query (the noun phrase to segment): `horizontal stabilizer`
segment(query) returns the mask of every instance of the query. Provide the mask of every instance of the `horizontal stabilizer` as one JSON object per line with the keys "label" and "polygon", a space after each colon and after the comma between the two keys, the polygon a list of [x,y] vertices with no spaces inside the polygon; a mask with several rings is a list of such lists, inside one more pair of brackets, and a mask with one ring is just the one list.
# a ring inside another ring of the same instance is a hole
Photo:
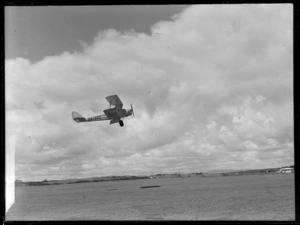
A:
{"label": "horizontal stabilizer", "polygon": [[72,117],[74,121],[79,122],[86,122],[87,121],[86,118],[85,118],[80,114],[74,111],[72,113]]}

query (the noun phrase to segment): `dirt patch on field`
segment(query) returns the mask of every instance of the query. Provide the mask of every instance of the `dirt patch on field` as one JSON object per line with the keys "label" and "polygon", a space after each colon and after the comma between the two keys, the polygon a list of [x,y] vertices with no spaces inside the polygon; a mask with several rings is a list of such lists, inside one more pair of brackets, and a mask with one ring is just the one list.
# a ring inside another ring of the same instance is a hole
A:
{"label": "dirt patch on field", "polygon": [[143,186],[139,188],[157,188],[162,186],[160,186],[154,185],[156,186]]}

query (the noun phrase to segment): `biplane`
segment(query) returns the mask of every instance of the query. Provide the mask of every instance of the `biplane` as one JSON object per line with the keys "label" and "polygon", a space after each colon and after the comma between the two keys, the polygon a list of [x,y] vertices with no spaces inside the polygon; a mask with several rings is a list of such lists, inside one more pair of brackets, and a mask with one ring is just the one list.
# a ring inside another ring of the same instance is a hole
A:
{"label": "biplane", "polygon": [[[97,121],[110,120],[110,124],[118,123],[122,128],[124,125],[124,123],[122,119],[123,118],[133,115],[134,116],[133,108],[131,104],[131,109],[125,110],[127,109],[123,109],[123,104],[118,95],[110,95],[112,96],[108,96],[105,98],[109,103],[109,108],[104,110],[103,109],[104,114],[91,117],[87,118],[84,117],[80,114],[74,111],[72,113],[72,117],[74,121],[78,123],[81,122],[88,122]],[[113,106],[115,107],[110,107]]]}

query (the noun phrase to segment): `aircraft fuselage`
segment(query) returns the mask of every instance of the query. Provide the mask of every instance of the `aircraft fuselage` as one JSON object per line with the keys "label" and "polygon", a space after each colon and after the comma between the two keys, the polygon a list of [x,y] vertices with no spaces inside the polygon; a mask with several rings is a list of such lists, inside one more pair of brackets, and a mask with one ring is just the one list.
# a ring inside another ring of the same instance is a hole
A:
{"label": "aircraft fuselage", "polygon": [[98,121],[105,120],[109,120],[109,118],[104,114],[100,115],[99,115],[87,118],[87,122],[90,121]]}

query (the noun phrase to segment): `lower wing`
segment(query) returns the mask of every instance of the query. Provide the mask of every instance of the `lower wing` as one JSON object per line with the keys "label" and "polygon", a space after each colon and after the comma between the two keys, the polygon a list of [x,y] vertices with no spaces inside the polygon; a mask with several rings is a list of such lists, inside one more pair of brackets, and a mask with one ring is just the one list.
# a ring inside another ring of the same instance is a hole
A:
{"label": "lower wing", "polygon": [[112,119],[116,119],[118,118],[118,114],[116,108],[111,108],[107,109],[103,111],[107,117],[107,118]]}
{"label": "lower wing", "polygon": [[118,123],[119,121],[119,119],[112,119],[110,122],[110,124]]}

